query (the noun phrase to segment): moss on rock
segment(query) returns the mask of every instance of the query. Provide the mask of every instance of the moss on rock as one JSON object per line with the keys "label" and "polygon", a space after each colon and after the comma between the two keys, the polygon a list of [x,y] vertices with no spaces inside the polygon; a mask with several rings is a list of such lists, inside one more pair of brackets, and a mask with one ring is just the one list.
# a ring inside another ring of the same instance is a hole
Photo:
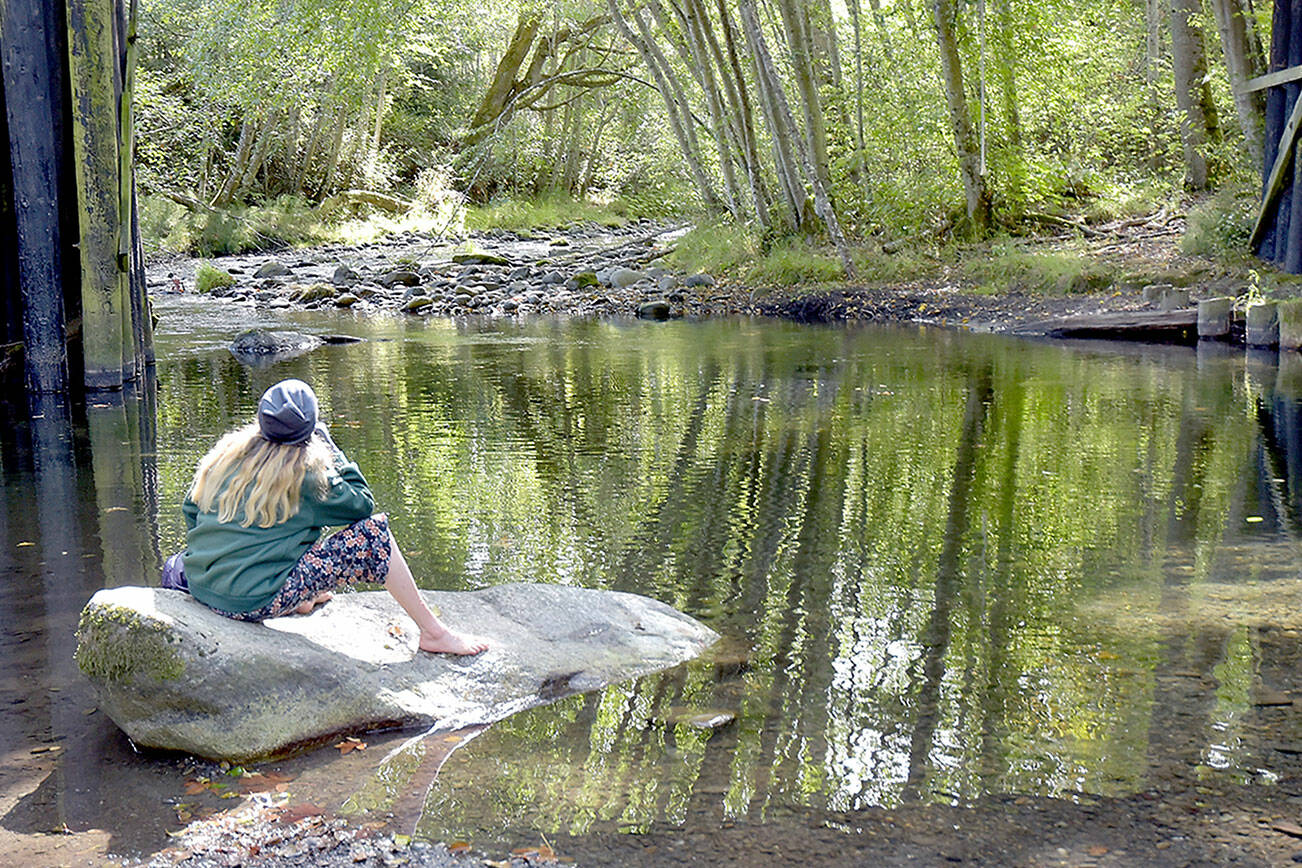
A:
{"label": "moss on rock", "polygon": [[86,676],[96,683],[122,682],[140,678],[162,681],[179,679],[185,671],[185,664],[176,648],[180,640],[166,625],[123,606],[88,606],[81,614],[77,634],[78,643],[75,658],[77,665]]}

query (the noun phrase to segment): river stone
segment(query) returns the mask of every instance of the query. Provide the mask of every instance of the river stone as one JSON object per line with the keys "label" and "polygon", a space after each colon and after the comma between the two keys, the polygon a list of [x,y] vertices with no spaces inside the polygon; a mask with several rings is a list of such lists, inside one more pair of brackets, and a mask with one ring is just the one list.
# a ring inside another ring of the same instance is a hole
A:
{"label": "river stone", "polygon": [[454,263],[463,265],[468,264],[499,265],[506,266],[511,264],[509,260],[501,256],[496,255],[483,252],[474,252],[457,254],[452,257]]}
{"label": "river stone", "polygon": [[353,269],[346,265],[340,264],[335,269],[332,276],[332,282],[335,286],[344,287],[351,286],[359,281],[360,277]]}
{"label": "river stone", "polygon": [[420,275],[412,271],[399,269],[388,272],[379,277],[378,281],[387,288],[391,288],[397,285],[410,286],[415,286],[421,283]]}
{"label": "river stone", "polygon": [[427,296],[415,296],[409,300],[403,305],[403,309],[408,312],[417,312],[430,306],[434,300]]}
{"label": "river stone", "polygon": [[670,315],[670,306],[668,302],[664,300],[653,300],[641,303],[637,309],[637,317],[642,319],[661,320],[667,320]]}
{"label": "river stone", "polygon": [[289,268],[282,263],[276,260],[269,260],[260,267],[254,274],[254,278],[266,278],[284,276],[291,273]]}
{"label": "river stone", "polygon": [[626,288],[635,284],[647,277],[644,273],[625,267],[620,267],[613,270],[610,275],[610,284],[617,288]]}
{"label": "river stone", "polygon": [[576,287],[581,288],[595,287],[600,284],[595,273],[591,271],[583,271],[574,274],[572,278]]}
{"label": "river stone", "polygon": [[359,297],[351,293],[344,293],[337,297],[334,302],[337,307],[345,308],[350,307],[358,303]]}
{"label": "river stone", "polygon": [[711,275],[701,272],[688,277],[683,283],[688,287],[712,287],[716,285],[716,281]]}
{"label": "river stone", "polygon": [[386,592],[342,593],[309,616],[290,616],[257,624],[226,619],[179,591],[129,586],[99,590],[83,610],[78,629],[77,665],[96,686],[100,708],[140,747],[182,751],[206,758],[248,762],[376,727],[411,726],[448,729],[492,722],[527,708],[676,665],[698,655],[718,638],[713,631],[662,603],[637,595],[548,584],[511,584],[470,592],[421,592],[428,603],[450,623],[472,629],[493,643],[489,651],[469,659],[417,652],[417,629]]}
{"label": "river stone", "polygon": [[239,361],[254,365],[265,365],[276,361],[295,357],[316,348],[323,343],[320,337],[288,331],[266,331],[257,328],[240,333],[232,341],[228,349]]}

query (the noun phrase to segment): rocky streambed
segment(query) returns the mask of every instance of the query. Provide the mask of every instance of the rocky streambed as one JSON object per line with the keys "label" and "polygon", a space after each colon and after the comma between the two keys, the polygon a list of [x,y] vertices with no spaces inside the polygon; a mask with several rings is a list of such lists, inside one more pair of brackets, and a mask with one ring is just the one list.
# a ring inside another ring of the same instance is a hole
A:
{"label": "rocky streambed", "polygon": [[[210,297],[273,309],[352,309],[361,312],[395,312],[418,317],[480,315],[504,317],[554,313],[635,316],[651,319],[749,312],[746,305],[705,273],[688,274],[671,268],[664,258],[688,225],[643,221],[616,230],[591,224],[570,227],[563,231],[532,233],[490,232],[452,241],[413,234],[396,235],[377,242],[353,246],[335,245],[269,254],[246,254],[210,260],[209,264],[230,276],[231,284],[205,289]],[[154,293],[195,292],[199,260],[158,262],[149,267],[149,286]]]}

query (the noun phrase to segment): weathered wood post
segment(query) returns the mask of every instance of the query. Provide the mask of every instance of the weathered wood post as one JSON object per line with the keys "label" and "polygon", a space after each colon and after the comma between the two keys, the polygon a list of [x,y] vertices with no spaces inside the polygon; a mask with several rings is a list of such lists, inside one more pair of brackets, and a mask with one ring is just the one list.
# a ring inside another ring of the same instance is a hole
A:
{"label": "weathered wood post", "polygon": [[5,318],[0,368],[14,347],[21,346],[28,391],[35,394],[120,388],[152,360],[152,331],[145,285],[135,197],[131,100],[134,83],[136,0],[65,0],[0,0],[0,255],[0,310]]}
{"label": "weathered wood post", "polygon": [[23,342],[28,390],[41,393],[65,392],[69,384],[64,330],[66,315],[61,288],[67,275],[64,261],[70,250],[62,233],[60,209],[67,186],[64,119],[66,100],[64,21],[61,0],[18,1],[0,0],[0,59],[2,63],[6,134],[0,144],[0,152],[9,154],[5,173],[12,179],[8,204],[12,208],[15,262],[12,274],[15,304],[13,323],[21,323],[20,338]]}
{"label": "weathered wood post", "polygon": [[86,387],[93,390],[121,388],[123,381],[134,377],[135,367],[125,272],[119,267],[119,237],[121,218],[119,181],[119,128],[114,79],[117,56],[114,38],[114,10],[111,0],[68,0],[69,66],[72,97],[72,126],[78,194],[79,243],[82,271],[83,322],[82,327]]}

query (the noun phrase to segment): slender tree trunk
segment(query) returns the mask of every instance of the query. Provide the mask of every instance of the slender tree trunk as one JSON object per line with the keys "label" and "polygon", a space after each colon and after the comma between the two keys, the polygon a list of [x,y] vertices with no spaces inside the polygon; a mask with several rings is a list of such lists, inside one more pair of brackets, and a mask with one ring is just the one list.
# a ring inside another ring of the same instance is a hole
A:
{"label": "slender tree trunk", "polygon": [[[1162,37],[1162,19],[1163,13],[1162,0],[1145,0],[1146,26],[1145,80],[1146,84],[1149,121],[1150,128],[1157,129],[1164,109],[1161,85]],[[1148,166],[1150,170],[1156,170],[1160,166],[1161,154],[1156,149],[1149,155]]]}
{"label": "slender tree trunk", "polygon": [[797,91],[800,96],[801,111],[805,122],[806,141],[817,177],[825,190],[831,189],[826,123],[811,51],[813,43],[812,27],[806,0],[778,0],[778,7],[783,19]]}
{"label": "slender tree trunk", "polygon": [[705,205],[708,209],[717,210],[720,206],[720,201],[701,163],[693,129],[690,108],[667,63],[651,39],[639,11],[635,11],[632,16],[640,31],[635,34],[618,6],[618,0],[607,0],[613,21],[623,37],[635,47],[652,76],[665,104],[671,128]]}
{"label": "slender tree trunk", "polygon": [[317,199],[323,198],[333,189],[342,150],[343,135],[346,124],[346,113],[344,108],[340,107],[336,111],[334,131],[328,156],[326,169],[321,186],[318,191]]}
{"label": "slender tree trunk", "polygon": [[234,156],[225,182],[215,198],[210,204],[215,207],[222,207],[230,204],[233,200],[252,154],[255,142],[257,125],[251,115],[246,114],[242,122],[240,135]]}
{"label": "slender tree trunk", "polygon": [[[744,27],[750,40],[759,80],[765,81],[776,124],[772,132],[775,138],[797,140],[798,136],[794,122],[760,26],[753,0],[739,0],[738,5]],[[812,189],[815,213],[822,219],[841,260],[846,277],[852,280],[857,278],[857,272],[833,205],[817,174],[809,156],[796,141],[795,145],[804,167],[806,181]]]}
{"label": "slender tree trunk", "polygon": [[[725,65],[722,52],[710,28],[706,31],[712,41],[713,49],[718,56],[717,62],[729,97],[734,125],[738,130],[743,158],[758,224],[766,231],[770,228],[772,203],[764,183],[754,122],[754,112],[739,57],[734,23],[725,0],[716,0],[727,60]],[[692,0],[701,3],[702,19],[708,17],[702,0]]]}
{"label": "slender tree trunk", "polygon": [[1207,104],[1203,97],[1203,81],[1206,77],[1206,67],[1201,34],[1190,22],[1190,16],[1200,11],[1200,0],[1171,0],[1170,17],[1172,58],[1177,104],[1182,115],[1180,125],[1185,167],[1185,188],[1193,191],[1205,189],[1208,185],[1208,170],[1204,151],[1213,134],[1215,119],[1206,115]]}
{"label": "slender tree trunk", "polygon": [[991,201],[986,178],[981,170],[978,146],[970,121],[955,31],[955,12],[952,0],[932,0],[941,65],[941,72],[966,203],[966,214],[972,230],[978,237],[988,233],[991,217]]}
{"label": "slender tree trunk", "polygon": [[[723,99],[717,84],[714,65],[702,31],[702,23],[696,15],[697,6],[688,2],[685,9],[673,4],[677,22],[683,33],[682,47],[685,64],[695,77],[705,99],[710,118],[710,129],[715,142],[720,168],[724,181],[725,204],[734,219],[741,219],[743,195],[735,174],[732,148],[726,123]],[[663,32],[667,32],[667,23],[658,2],[652,2],[650,6]]]}
{"label": "slender tree trunk", "polygon": [[1260,92],[1247,92],[1243,89],[1247,81],[1260,73],[1260,67],[1252,52],[1243,8],[1238,0],[1210,0],[1216,19],[1236,110],[1244,138],[1245,149],[1253,165],[1259,165],[1263,159],[1262,138],[1262,118],[1264,111],[1264,102]]}

